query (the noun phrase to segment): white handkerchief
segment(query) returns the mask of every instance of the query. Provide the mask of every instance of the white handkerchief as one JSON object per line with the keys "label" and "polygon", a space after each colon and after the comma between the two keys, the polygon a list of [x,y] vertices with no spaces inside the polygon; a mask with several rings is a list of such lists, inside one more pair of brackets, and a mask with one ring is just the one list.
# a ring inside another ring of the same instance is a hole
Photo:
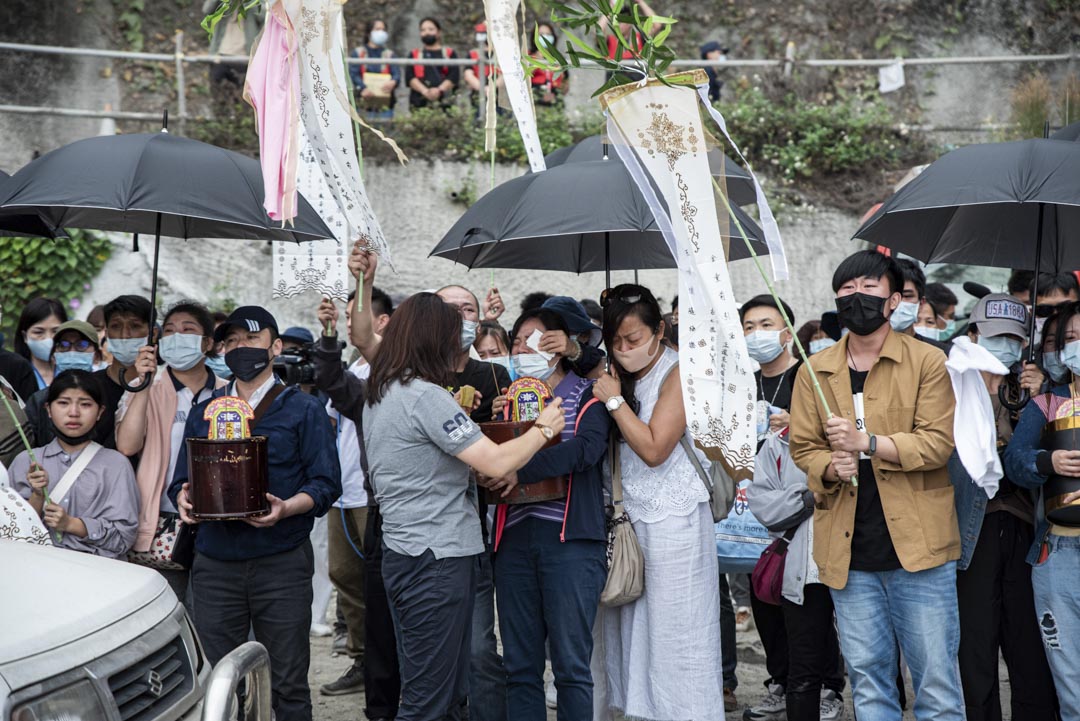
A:
{"label": "white handkerchief", "polygon": [[542,334],[537,328],[529,337],[526,342],[526,345],[544,358],[545,360],[550,361],[554,356],[554,354],[542,351],[541,351],[539,346]]}

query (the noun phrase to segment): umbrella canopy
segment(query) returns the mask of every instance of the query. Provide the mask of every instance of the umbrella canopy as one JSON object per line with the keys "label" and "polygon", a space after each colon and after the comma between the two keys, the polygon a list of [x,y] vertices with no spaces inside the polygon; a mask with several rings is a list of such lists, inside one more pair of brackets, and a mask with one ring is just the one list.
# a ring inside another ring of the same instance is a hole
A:
{"label": "umbrella canopy", "polygon": [[[430,254],[476,268],[498,268],[552,270],[580,273],[593,271],[673,268],[677,266],[646,202],[623,164],[614,160],[599,160],[561,165],[513,179],[488,192],[469,208]],[[732,207],[759,256],[768,254],[762,230],[740,208]],[[722,234],[731,238],[729,261],[750,256],[733,220],[721,223]]]}
{"label": "umbrella canopy", "polygon": [[[6,212],[0,211],[0,237],[21,237],[28,236],[52,238],[67,237],[62,229],[53,227],[36,212],[22,212],[18,211]],[[4,194],[3,185],[11,176],[0,170],[0,195]]]}
{"label": "umbrella canopy", "polygon": [[301,196],[294,227],[282,228],[263,211],[263,182],[259,162],[240,154],[180,136],[158,133],[92,137],[57,149],[29,163],[0,186],[0,211],[38,212],[51,226],[143,233],[154,233],[184,239],[192,237],[306,241],[333,237],[331,231]]}
{"label": "umbrella canopy", "polygon": [[889,199],[856,232],[854,237],[899,251],[929,263],[950,263],[1037,270],[1051,273],[1080,267],[1080,143],[1057,140],[1034,139],[1014,142],[971,145],[953,151],[940,158]]}
{"label": "umbrella canopy", "polygon": [[[744,169],[718,149],[708,151],[710,172],[714,177],[726,176],[728,194],[733,205],[747,205],[755,203],[756,199],[752,176]],[[560,148],[545,156],[546,167],[550,168],[567,163],[575,163],[600,160],[605,158],[605,147],[601,136],[595,135],[586,138],[572,145]],[[608,158],[622,162],[613,146],[607,145],[606,154]]]}
{"label": "umbrella canopy", "polygon": [[1062,128],[1050,135],[1050,139],[1069,141],[1076,141],[1080,140],[1080,122],[1076,122]]}

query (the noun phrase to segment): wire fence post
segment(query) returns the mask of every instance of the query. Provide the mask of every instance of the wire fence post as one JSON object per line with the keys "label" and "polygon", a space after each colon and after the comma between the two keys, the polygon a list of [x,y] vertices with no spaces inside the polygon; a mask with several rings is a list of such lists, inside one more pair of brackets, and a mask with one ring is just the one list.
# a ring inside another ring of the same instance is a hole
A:
{"label": "wire fence post", "polygon": [[178,105],[178,115],[180,135],[186,135],[187,109],[185,71],[185,60],[183,51],[184,31],[177,30],[174,37],[175,43],[175,77]]}

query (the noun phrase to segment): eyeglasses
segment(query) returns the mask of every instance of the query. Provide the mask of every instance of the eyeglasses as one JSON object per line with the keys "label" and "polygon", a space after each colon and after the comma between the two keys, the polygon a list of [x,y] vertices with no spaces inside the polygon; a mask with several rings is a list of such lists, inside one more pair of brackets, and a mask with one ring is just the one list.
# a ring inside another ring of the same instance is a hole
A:
{"label": "eyeglasses", "polygon": [[623,303],[630,304],[641,302],[645,297],[643,290],[640,286],[627,285],[614,288],[605,289],[601,294],[600,301],[601,308],[606,308],[613,302],[617,300]]}
{"label": "eyeglasses", "polygon": [[81,352],[86,352],[94,349],[94,344],[89,340],[84,337],[74,341],[68,340],[62,340],[55,343],[55,348],[56,352],[68,352],[72,351]]}

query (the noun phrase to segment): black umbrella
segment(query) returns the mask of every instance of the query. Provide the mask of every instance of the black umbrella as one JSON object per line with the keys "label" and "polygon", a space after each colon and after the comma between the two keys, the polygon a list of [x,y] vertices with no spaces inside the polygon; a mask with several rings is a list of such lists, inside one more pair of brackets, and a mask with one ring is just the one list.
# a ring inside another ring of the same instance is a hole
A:
{"label": "black umbrella", "polygon": [[[67,237],[63,229],[53,227],[36,212],[22,212],[18,211],[8,212],[0,211],[0,237],[23,237],[27,236],[42,237],[53,239]],[[10,175],[0,170],[0,194],[4,193],[2,187]]]}
{"label": "black umbrella", "polygon": [[[930,263],[952,263],[1036,270],[1033,298],[1037,295],[1038,272],[1056,272],[1080,267],[1080,143],[1059,140],[1035,139],[1014,142],[971,145],[953,151],[936,161],[894,195],[856,231],[854,237],[881,245]],[[1028,361],[1034,358],[1035,314],[1030,317]]]}
{"label": "black umbrella", "polygon": [[[728,194],[733,205],[748,205],[757,202],[752,176],[744,169],[718,149],[712,149],[707,154],[711,174],[717,177],[726,176]],[[599,160],[608,158],[622,162],[614,147],[604,143],[601,135],[587,137],[575,144],[558,149],[545,156],[546,167],[550,168],[567,163],[574,163]]]}
{"label": "black umbrella", "polygon": [[[583,272],[677,267],[652,213],[625,166],[611,159],[559,165],[539,173],[530,173],[500,185],[480,198],[455,224],[430,254],[476,268],[544,269],[579,273]],[[763,232],[741,208],[732,207],[759,256],[768,254]],[[732,239],[728,261],[750,257],[735,223],[723,214],[722,233]]]}
{"label": "black umbrella", "polygon": [[263,208],[263,183],[260,163],[243,155],[163,131],[158,133],[103,136],[76,141],[35,159],[0,186],[0,211],[37,212],[52,226],[155,234],[151,305],[153,314],[156,303],[160,235],[181,238],[223,238],[277,240],[297,242],[331,238],[333,234],[305,199],[298,196],[298,212],[293,225],[285,228],[268,217]]}
{"label": "black umbrella", "polygon": [[1050,139],[1069,141],[1076,141],[1080,140],[1080,122],[1075,122],[1058,130],[1050,135]]}

